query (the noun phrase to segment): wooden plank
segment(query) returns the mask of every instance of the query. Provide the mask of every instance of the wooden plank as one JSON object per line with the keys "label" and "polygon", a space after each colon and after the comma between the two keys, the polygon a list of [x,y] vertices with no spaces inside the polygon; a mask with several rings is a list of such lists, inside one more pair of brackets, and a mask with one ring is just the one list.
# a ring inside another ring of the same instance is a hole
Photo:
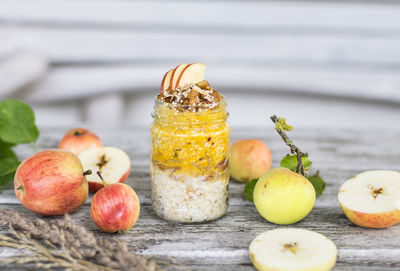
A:
{"label": "wooden plank", "polygon": [[400,37],[366,37],[355,35],[340,36],[328,35],[296,35],[292,32],[273,35],[261,33],[257,35],[250,35],[232,32],[218,33],[197,32],[193,29],[189,32],[179,32],[167,30],[144,31],[98,30],[34,27],[1,25],[0,34],[7,41],[19,42],[23,48],[35,49],[43,53],[53,63],[90,63],[95,64],[104,62],[135,63],[166,63],[198,60],[209,63],[234,63],[260,65],[266,65],[308,67],[331,67],[364,66],[368,69],[381,68],[400,68]]}
{"label": "wooden plank", "polygon": [[399,33],[399,17],[400,7],[396,5],[380,5],[381,1],[367,5],[360,3],[341,3],[329,1],[322,2],[284,1],[232,1],[228,3],[224,1],[168,1],[133,1],[68,1],[64,0],[52,1],[34,1],[11,0],[2,1],[0,11],[0,21],[7,23],[61,25],[72,27],[85,25],[89,27],[108,26],[151,28],[162,26],[165,30],[174,25],[177,29],[198,26],[209,31],[215,31],[219,29],[254,30],[258,31],[265,28],[277,28],[281,31],[293,29],[321,29],[334,31],[340,29],[345,32],[359,31],[374,32],[378,35],[387,34],[383,31],[393,31]]}
{"label": "wooden plank", "polygon": [[[214,222],[203,224],[174,224],[161,220],[151,211],[150,200],[149,150],[150,150],[148,129],[138,128],[123,128],[116,130],[105,127],[88,127],[100,135],[105,145],[116,145],[126,151],[132,159],[132,173],[126,182],[138,192],[142,206],[140,219],[134,228],[120,238],[128,242],[131,249],[135,252],[163,259],[171,256],[180,264],[193,270],[253,270],[248,257],[248,245],[256,235],[266,230],[280,227],[265,221],[257,212],[253,205],[242,199],[243,184],[232,181],[230,187],[231,195],[230,208],[226,216]],[[400,250],[397,245],[400,240],[400,224],[384,230],[363,229],[353,225],[346,219],[337,202],[336,195],[342,182],[360,171],[379,168],[398,169],[400,154],[396,148],[400,143],[400,131],[313,129],[299,129],[292,131],[297,144],[310,153],[315,167],[320,169],[322,175],[327,182],[326,192],[317,199],[314,209],[306,219],[294,225],[288,226],[311,229],[325,234],[335,242],[339,250],[338,263],[334,270],[399,270],[399,265]],[[233,140],[241,138],[258,138],[267,142],[273,153],[273,165],[277,166],[280,158],[288,151],[273,129],[242,129],[234,127],[232,133]],[[42,127],[39,142],[40,149],[54,148],[68,127]],[[38,217],[13,200],[13,190],[3,190],[0,199],[0,208],[9,208],[14,209],[31,218]],[[98,230],[89,217],[89,201],[73,215],[74,220],[100,235],[108,236]],[[17,149],[22,159],[32,152],[26,145]],[[16,252],[0,249],[0,257]]]}
{"label": "wooden plank", "polygon": [[[239,64],[208,63],[206,75],[206,79],[212,82],[213,87],[223,91],[224,93],[250,91],[264,93],[270,92],[325,95],[325,97],[341,97],[371,100],[379,100],[394,103],[400,102],[400,98],[397,94],[397,87],[399,83],[398,70],[373,70],[353,67],[343,67],[339,69],[335,67],[298,67],[267,65],[263,66]],[[163,75],[170,67],[180,63],[172,61],[168,64],[128,65],[61,67],[51,69],[47,77],[34,88],[23,94],[23,98],[30,102],[44,103],[86,98],[112,92],[128,93],[139,92],[154,92],[158,90]]]}

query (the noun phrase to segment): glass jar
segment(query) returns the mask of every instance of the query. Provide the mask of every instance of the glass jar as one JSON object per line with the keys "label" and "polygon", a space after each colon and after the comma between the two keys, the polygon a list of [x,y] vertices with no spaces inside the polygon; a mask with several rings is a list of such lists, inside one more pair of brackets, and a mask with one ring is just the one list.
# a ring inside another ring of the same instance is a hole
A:
{"label": "glass jar", "polygon": [[156,98],[153,116],[154,120],[151,130],[151,171],[152,193],[152,206],[157,215],[168,221],[189,223],[194,222],[203,222],[218,219],[226,213],[228,207],[229,159],[228,155],[230,143],[230,127],[227,121],[228,115],[224,98],[214,108],[198,108],[195,112],[161,101]]}

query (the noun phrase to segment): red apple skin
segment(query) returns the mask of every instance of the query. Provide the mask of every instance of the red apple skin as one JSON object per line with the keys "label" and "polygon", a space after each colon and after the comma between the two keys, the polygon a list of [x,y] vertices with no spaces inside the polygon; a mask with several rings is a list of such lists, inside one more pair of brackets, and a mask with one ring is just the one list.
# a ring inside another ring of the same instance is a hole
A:
{"label": "red apple skin", "polygon": [[390,212],[378,213],[375,214],[371,213],[365,213],[351,210],[341,205],[342,208],[347,218],[353,223],[361,227],[368,228],[387,228],[394,225],[398,224],[400,221],[400,210],[394,210]]}
{"label": "red apple skin", "polygon": [[88,183],[83,173],[83,169],[80,161],[78,157],[70,152],[62,150],[48,150],[37,153],[26,159],[17,169],[14,180],[14,189],[17,197],[26,208],[36,213],[49,216],[52,215],[62,215],[73,211],[83,204],[86,200],[88,196]]}
{"label": "red apple skin", "polygon": [[89,149],[103,146],[102,142],[98,136],[89,130],[82,128],[76,128],[67,132],[60,142],[58,148],[67,150],[75,154],[78,154],[83,151]]}
{"label": "red apple skin", "polygon": [[136,192],[128,185],[121,183],[116,183],[107,186],[101,189],[93,196],[91,206],[91,217],[95,224],[102,230],[107,233],[122,232],[126,232],[135,225],[140,213],[140,203]]}
{"label": "red apple skin", "polygon": [[238,140],[233,143],[230,150],[230,172],[233,179],[240,182],[248,182],[254,179],[259,178],[270,169],[272,161],[272,155],[271,151],[264,142],[256,139],[250,139],[246,140]]}
{"label": "red apple skin", "polygon": [[[89,186],[89,192],[93,193],[97,193],[96,192],[104,187],[103,183],[97,182],[90,182],[90,181],[88,182]],[[125,182],[129,175],[131,170],[131,168],[129,168],[127,172],[122,176],[118,182],[121,183]]]}

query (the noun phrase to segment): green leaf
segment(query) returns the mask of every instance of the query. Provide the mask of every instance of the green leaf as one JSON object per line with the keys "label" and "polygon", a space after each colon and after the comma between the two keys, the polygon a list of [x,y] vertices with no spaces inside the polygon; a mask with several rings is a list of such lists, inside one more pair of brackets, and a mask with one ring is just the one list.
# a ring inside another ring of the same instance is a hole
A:
{"label": "green leaf", "polygon": [[[294,172],[296,172],[297,162],[297,156],[295,155],[290,155],[288,154],[281,160],[280,165],[282,167],[284,167],[289,169]],[[312,168],[311,167],[312,162],[307,158],[309,157],[302,157],[302,162],[305,170],[308,171]]]}
{"label": "green leaf", "polygon": [[9,174],[15,172],[20,163],[17,159],[13,158],[1,158],[0,161],[0,176],[4,176]]}
{"label": "green leaf", "polygon": [[309,176],[308,179],[312,184],[314,187],[317,196],[322,194],[325,188],[325,183],[323,179],[319,176],[319,171],[317,171],[313,176]]}
{"label": "green leaf", "polygon": [[2,147],[0,150],[0,159],[5,158],[12,158],[16,160],[18,159],[17,156],[13,150],[9,147]]}
{"label": "green leaf", "polygon": [[259,179],[253,179],[245,185],[244,192],[243,194],[245,198],[246,199],[251,202],[253,202],[253,194],[255,186],[258,180]]}
{"label": "green leaf", "polygon": [[0,176],[0,186],[4,186],[8,184],[8,183],[14,179],[15,172],[12,172],[12,173],[2,176]]}
{"label": "green leaf", "polygon": [[33,112],[30,106],[18,100],[11,99],[0,102],[0,139],[5,142],[13,144],[19,144],[33,142],[37,140],[39,133],[38,129],[35,124],[35,117]]}
{"label": "green leaf", "polygon": [[4,148],[10,148],[12,147],[16,145],[14,144],[2,141],[0,137],[0,150],[2,150]]}

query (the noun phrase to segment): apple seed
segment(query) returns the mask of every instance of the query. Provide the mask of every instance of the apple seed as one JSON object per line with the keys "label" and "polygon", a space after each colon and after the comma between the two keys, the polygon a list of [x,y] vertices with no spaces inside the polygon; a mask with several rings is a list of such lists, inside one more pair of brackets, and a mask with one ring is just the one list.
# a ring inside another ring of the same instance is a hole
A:
{"label": "apple seed", "polygon": [[296,253],[298,249],[298,243],[296,242],[290,242],[292,243],[284,244],[284,248],[288,250],[294,254],[296,254]]}

